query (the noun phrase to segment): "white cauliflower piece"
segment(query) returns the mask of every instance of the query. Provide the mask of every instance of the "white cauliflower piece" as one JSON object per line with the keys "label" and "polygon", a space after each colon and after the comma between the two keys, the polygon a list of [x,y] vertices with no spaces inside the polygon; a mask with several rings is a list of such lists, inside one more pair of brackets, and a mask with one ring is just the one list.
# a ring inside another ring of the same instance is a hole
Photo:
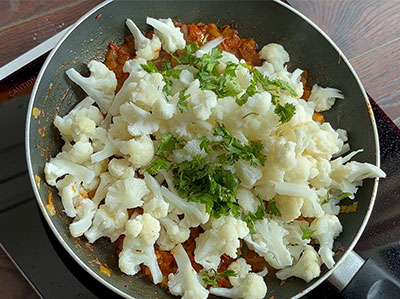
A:
{"label": "white cauliflower piece", "polygon": [[132,164],[133,168],[139,168],[144,166],[151,162],[154,155],[154,147],[153,142],[148,135],[143,135],[136,139],[132,139],[128,141],[122,141],[119,150],[125,155],[129,155],[128,159]]}
{"label": "white cauliflower piece", "polygon": [[259,204],[260,206],[260,201],[255,199],[253,193],[249,190],[245,188],[241,187],[239,187],[236,192],[236,197],[238,201],[238,203],[244,211],[254,213],[257,211]]}
{"label": "white cauliflower piece", "polygon": [[303,240],[303,231],[301,230],[301,226],[305,227],[309,227],[309,223],[306,221],[301,221],[295,220],[290,223],[282,225],[289,233],[290,234],[286,235],[284,239],[285,243],[294,245],[298,244],[301,245],[305,245],[310,242],[310,239],[307,239]]}
{"label": "white cauliflower piece", "polygon": [[222,254],[226,254],[233,258],[237,258],[237,250],[240,246],[240,240],[250,233],[246,223],[243,221],[230,216],[225,216],[218,219],[213,219],[211,229],[207,230],[196,239],[196,248],[194,252],[196,262],[200,264],[207,269],[217,269],[220,262],[220,258]]}
{"label": "white cauliflower piece", "polygon": [[239,298],[248,299],[261,299],[265,297],[267,291],[267,287],[264,280],[262,276],[260,276],[255,273],[250,273],[241,281],[240,285],[236,286],[232,288],[216,288],[214,287],[210,288],[210,293],[214,295],[229,298],[234,298],[241,299]]}
{"label": "white cauliflower piece", "polygon": [[92,220],[96,212],[96,204],[91,200],[87,198],[83,198],[76,210],[76,217],[75,217],[73,222],[69,225],[69,229],[72,236],[74,237],[78,237],[82,235],[87,231],[92,224]]}
{"label": "white cauliflower piece", "polygon": [[323,262],[330,270],[335,263],[333,256],[334,254],[332,250],[333,246],[334,239],[342,232],[342,226],[337,216],[333,215],[326,214],[321,217],[316,219],[311,223],[310,228],[315,231],[313,234],[313,238],[317,240],[320,245],[319,253]]}
{"label": "white cauliflower piece", "polygon": [[124,179],[133,178],[135,175],[135,169],[133,168],[128,160],[124,158],[122,159],[113,158],[108,164],[108,170],[111,175],[117,179]]}
{"label": "white cauliflower piece", "polygon": [[275,192],[280,195],[285,195],[295,197],[300,197],[304,199],[303,205],[301,209],[302,215],[306,217],[321,217],[324,213],[324,212],[319,202],[319,199],[314,189],[310,189],[306,184],[301,185],[284,182],[280,182],[275,184]]}
{"label": "white cauliflower piece", "polygon": [[95,176],[95,171],[91,170],[86,167],[70,161],[64,159],[58,158],[51,158],[49,162],[46,163],[44,171],[46,180],[48,184],[52,186],[56,186],[56,180],[61,177],[67,174],[72,174],[76,178],[81,181],[87,184],[91,183]]}
{"label": "white cauliflower piece", "polygon": [[99,185],[98,185],[94,196],[91,200],[98,206],[103,199],[105,199],[108,189],[115,181],[114,177],[113,177],[108,173],[110,172],[105,172],[101,174],[100,175],[100,181]]}
{"label": "white cauliflower piece", "polygon": [[107,130],[101,127],[97,127],[89,136],[93,141],[94,144],[98,146],[95,153],[91,155],[91,162],[94,163],[103,161],[117,153],[117,149],[115,147],[113,143],[110,139]]}
{"label": "white cauliflower piece", "polygon": [[165,200],[170,203],[173,207],[177,208],[184,213],[184,217],[180,223],[183,227],[196,227],[207,222],[211,216],[205,211],[205,205],[200,203],[194,202],[189,202],[181,198],[177,195],[173,193],[163,186],[161,188],[161,192]]}
{"label": "white cauliflower piece", "polygon": [[118,180],[109,187],[105,199],[105,203],[111,210],[126,209],[135,208],[143,205],[142,197],[149,193],[149,191],[144,180],[135,178],[129,178],[122,180]]}
{"label": "white cauliflower piece", "polygon": [[308,282],[320,275],[321,260],[317,253],[312,246],[306,245],[303,253],[297,263],[290,267],[281,270],[276,273],[276,277],[279,279],[284,280],[292,276],[298,277]]}
{"label": "white cauliflower piece", "polygon": [[207,156],[206,151],[205,153],[204,149],[200,149],[201,140],[197,139],[193,139],[188,141],[182,149],[175,150],[173,153],[174,158],[175,162],[180,163],[184,161],[189,161],[193,160],[193,157],[199,155],[203,158]]}
{"label": "white cauliflower piece", "polygon": [[160,218],[159,221],[166,231],[171,242],[175,244],[175,245],[181,243],[185,242],[189,238],[190,234],[190,229],[185,227],[181,227],[179,219],[176,214],[175,216],[174,214],[170,214],[168,217]]}
{"label": "white cauliflower piece", "polygon": [[119,114],[119,110],[120,106],[130,99],[130,95],[136,88],[138,84],[148,73],[142,69],[141,65],[147,63],[145,59],[141,58],[137,58],[126,61],[123,67],[123,72],[130,73],[128,77],[124,82],[121,88],[116,95],[108,112],[113,116],[117,116]]}
{"label": "white cauliflower piece", "polygon": [[169,203],[165,201],[162,194],[160,185],[155,178],[154,178],[146,172],[144,175],[144,179],[148,188],[151,192],[144,197],[144,201],[143,208],[145,213],[149,213],[155,218],[159,219],[167,216],[169,207]]}
{"label": "white cauliflower piece", "polygon": [[154,285],[162,282],[162,274],[158,265],[156,255],[155,256],[154,244],[159,236],[160,226],[159,221],[151,216],[150,214],[145,213],[142,215],[138,215],[134,218],[129,220],[126,224],[125,229],[125,234],[126,236],[123,242],[123,248],[119,256],[119,267],[121,271],[129,275],[134,275],[139,272],[141,263],[148,266],[152,276]]}
{"label": "white cauliflower piece", "polygon": [[134,38],[134,42],[136,53],[136,57],[142,58],[148,60],[152,60],[158,58],[161,47],[161,43],[157,35],[153,35],[153,37],[151,40],[145,37],[136,25],[129,17],[126,21],[126,24],[132,34]]}
{"label": "white cauliflower piece", "polygon": [[192,266],[189,258],[186,252],[183,247],[179,243],[171,252],[174,256],[176,262],[178,266],[178,270],[176,274],[172,274],[172,273],[168,275],[168,286],[169,290],[173,295],[182,296],[183,299],[203,299],[207,298],[209,293],[202,284],[199,276]]}
{"label": "white cauliflower piece", "polygon": [[281,215],[281,220],[285,222],[289,222],[297,218],[301,215],[301,209],[304,203],[304,199],[300,197],[285,196],[281,195],[278,195],[274,197],[277,209],[280,211]]}
{"label": "white cauliflower piece", "polygon": [[252,188],[256,183],[262,176],[262,172],[260,167],[256,167],[251,165],[248,161],[242,160],[237,161],[234,166],[235,170],[235,174],[236,176],[240,181],[241,185],[247,188]]}
{"label": "white cauliflower piece", "polygon": [[200,83],[198,79],[194,80],[186,90],[185,95],[189,95],[188,102],[190,108],[193,112],[193,116],[201,120],[206,120],[210,118],[212,108],[214,108],[217,104],[217,97],[215,93],[209,90],[202,90],[200,87]]}
{"label": "white cauliflower piece", "polygon": [[66,151],[64,150],[56,156],[58,157],[56,158],[62,158],[78,164],[81,164],[89,160],[91,155],[93,154],[93,148],[91,144],[88,140],[79,140]]}
{"label": "white cauliflower piece", "polygon": [[59,194],[61,198],[64,210],[68,217],[74,217],[78,214],[76,208],[80,205],[83,199],[87,198],[87,193],[85,189],[81,185],[81,181],[76,178],[72,175],[66,175],[63,179],[58,181],[55,185],[58,190],[59,190]]}
{"label": "white cauliflower piece", "polygon": [[331,185],[332,181],[331,176],[330,178],[331,172],[331,165],[328,160],[318,157],[316,160],[315,170],[317,171],[317,175],[313,178],[310,179],[310,184],[314,187],[319,189],[323,188],[327,188]]}
{"label": "white cauliflower piece", "polygon": [[[115,144],[115,140],[125,140],[125,141],[129,140],[133,137],[132,136],[128,131],[128,123],[121,117],[123,116],[116,116],[112,117],[112,122],[109,127],[108,131],[108,135],[110,139]],[[119,145],[113,144],[117,147]]]}
{"label": "white cauliflower piece", "polygon": [[332,88],[325,88],[321,87],[317,84],[314,84],[314,85],[311,91],[308,101],[315,103],[315,111],[320,112],[329,110],[334,104],[336,99],[336,98],[343,99],[344,99],[344,97],[340,90]]}
{"label": "white cauliflower piece", "polygon": [[277,72],[283,69],[284,68],[284,64],[290,61],[289,55],[281,45],[275,43],[271,43],[269,44],[264,46],[259,53],[261,59],[263,59],[272,64],[274,68],[275,72]]}
{"label": "white cauliflower piece", "polygon": [[296,147],[296,143],[291,141],[288,141],[284,138],[279,138],[272,148],[271,156],[276,165],[277,166],[284,170],[289,170],[297,166],[297,162],[295,149]]}
{"label": "white cauliflower piece", "polygon": [[87,134],[92,133],[101,122],[103,120],[103,116],[100,111],[97,107],[91,106],[86,107],[86,105],[79,108],[76,107],[63,117],[56,115],[54,122],[55,127],[59,130],[64,140],[69,142],[73,141],[86,140],[88,139]]}
{"label": "white cauliflower piece", "polygon": [[128,102],[120,106],[120,111],[122,119],[128,124],[127,131],[133,136],[138,136],[151,134],[155,132],[159,129],[159,121],[153,117],[151,113],[147,111],[142,109],[136,105],[130,102]]}
{"label": "white cauliflower piece", "polygon": [[119,209],[114,211],[110,209],[107,205],[103,204],[97,210],[94,216],[93,222],[91,227],[84,234],[90,243],[94,243],[98,239],[102,237],[108,237],[113,242],[122,234],[125,228],[125,225],[129,218],[127,209]]}
{"label": "white cauliflower piece", "polygon": [[292,265],[292,259],[290,253],[284,242],[284,237],[290,233],[284,228],[276,221],[271,219],[264,219],[260,221],[256,221],[254,226],[256,230],[256,233],[252,235],[248,235],[244,238],[249,247],[257,252],[260,256],[264,257],[267,262],[272,266],[277,269],[281,269]]}
{"label": "white cauliflower piece", "polygon": [[110,107],[114,97],[114,93],[117,85],[117,80],[115,74],[106,67],[103,63],[93,60],[89,62],[88,67],[91,73],[90,77],[84,77],[78,73],[75,69],[72,68],[66,71],[66,73],[70,79],[82,88],[96,103],[99,106],[103,113],[107,113]]}
{"label": "white cauliflower piece", "polygon": [[158,20],[147,16],[146,23],[151,26],[154,27],[156,35],[160,38],[162,45],[163,49],[169,53],[173,53],[177,50],[185,49],[186,43],[183,34],[178,27],[175,27],[172,20],[170,18],[166,19],[160,19]]}

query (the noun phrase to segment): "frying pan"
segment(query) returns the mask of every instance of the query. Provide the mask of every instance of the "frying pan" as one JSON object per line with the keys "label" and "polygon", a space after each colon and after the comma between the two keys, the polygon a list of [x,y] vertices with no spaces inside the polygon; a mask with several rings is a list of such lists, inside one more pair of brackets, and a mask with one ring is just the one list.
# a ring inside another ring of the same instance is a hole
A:
{"label": "frying pan", "polygon": [[[290,54],[291,62],[287,67],[292,71],[296,66],[307,69],[316,81],[309,82],[340,89],[345,96],[345,100],[338,100],[333,109],[325,114],[325,118],[336,128],[347,129],[352,149],[365,149],[357,157],[358,161],[371,163],[379,166],[379,148],[377,132],[374,118],[368,99],[360,81],[348,61],[337,47],[318,27],[305,17],[284,3],[277,1],[140,1],[136,2],[118,1],[106,1],[93,9],[80,19],[64,37],[49,55],[39,75],[33,90],[27,115],[26,138],[27,163],[34,191],[40,208],[51,229],[69,254],[89,273],[100,282],[122,296],[128,298],[173,297],[148,281],[143,275],[129,276],[122,274],[118,268],[115,245],[104,239],[97,240],[92,248],[83,237],[75,239],[69,234],[68,225],[71,220],[62,212],[63,208],[57,190],[45,184],[43,171],[45,163],[59,152],[62,145],[58,132],[52,124],[56,114],[65,115],[85,96],[82,90],[71,82],[65,74],[66,70],[73,67],[82,73],[87,73],[86,64],[92,59],[102,60],[108,45],[111,41],[120,43],[129,33],[125,25],[126,18],[131,18],[144,31],[150,29],[145,23],[146,15],[158,18],[166,18],[170,17],[183,23],[202,23],[232,24],[238,26],[240,37],[253,37],[260,46],[272,42],[279,42]],[[308,283],[298,279],[290,280],[280,287],[280,281],[272,277],[268,282],[268,299],[272,294],[276,298],[299,297],[307,293],[327,278],[352,250],[366,225],[372,209],[378,186],[378,179],[366,180],[356,195],[358,209],[356,213],[338,215],[345,231],[336,240],[334,250],[344,245],[345,252],[335,257],[336,263],[335,267],[329,271],[323,265],[321,276]],[[46,207],[50,196],[57,213],[53,217]],[[98,265],[99,260],[102,265],[111,270],[108,276]],[[41,113],[32,118],[33,108],[38,108]]]}

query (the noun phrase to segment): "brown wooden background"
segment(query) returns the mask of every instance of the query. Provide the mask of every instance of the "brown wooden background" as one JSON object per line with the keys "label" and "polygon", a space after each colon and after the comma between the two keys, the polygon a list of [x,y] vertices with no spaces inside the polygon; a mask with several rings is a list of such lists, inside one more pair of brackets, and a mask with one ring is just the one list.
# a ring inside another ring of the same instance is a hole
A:
{"label": "brown wooden background", "polygon": [[[324,30],[338,45],[353,65],[365,86],[367,91],[378,103],[396,124],[400,126],[400,0],[289,0],[291,5],[306,15]],[[0,0],[0,67],[71,24],[87,11],[102,1],[99,0],[79,0],[75,1],[59,0]],[[0,298],[35,298],[34,292],[19,273],[17,269],[0,249]]]}

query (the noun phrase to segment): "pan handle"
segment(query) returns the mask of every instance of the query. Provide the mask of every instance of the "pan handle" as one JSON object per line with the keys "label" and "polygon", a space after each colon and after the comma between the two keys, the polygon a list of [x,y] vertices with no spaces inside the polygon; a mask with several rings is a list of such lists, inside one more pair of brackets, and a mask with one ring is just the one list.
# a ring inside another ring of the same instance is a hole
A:
{"label": "pan handle", "polygon": [[400,291],[400,280],[387,271],[383,269],[371,259],[367,259],[366,261],[355,252],[351,251],[346,258],[337,268],[328,279],[328,280],[338,292],[340,292],[343,298],[364,298],[373,299],[398,298]]}

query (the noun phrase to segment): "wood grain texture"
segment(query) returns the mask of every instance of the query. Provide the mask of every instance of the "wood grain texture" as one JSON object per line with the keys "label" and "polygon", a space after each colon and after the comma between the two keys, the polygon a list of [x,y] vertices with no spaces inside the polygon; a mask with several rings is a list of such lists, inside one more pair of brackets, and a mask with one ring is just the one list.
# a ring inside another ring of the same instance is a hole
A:
{"label": "wood grain texture", "polygon": [[[47,39],[73,23],[89,10],[102,1],[100,0],[89,0],[81,1],[74,5],[70,6],[64,6],[69,2],[64,0],[57,0],[57,4],[62,5],[59,9],[53,9],[53,11],[47,14],[42,15],[38,18],[30,19],[25,22],[21,22],[16,25],[4,29],[0,31],[0,40],[5,42],[0,43],[0,66],[1,66],[14,59]],[[30,1],[30,3],[35,3],[37,2]]]}
{"label": "wood grain texture", "polygon": [[15,266],[8,257],[0,247],[0,298],[21,299],[35,299],[39,297]]}
{"label": "wood grain texture", "polygon": [[400,37],[400,1],[396,0],[289,0],[290,4],[312,20],[326,32],[330,36],[349,59],[360,56]]}

